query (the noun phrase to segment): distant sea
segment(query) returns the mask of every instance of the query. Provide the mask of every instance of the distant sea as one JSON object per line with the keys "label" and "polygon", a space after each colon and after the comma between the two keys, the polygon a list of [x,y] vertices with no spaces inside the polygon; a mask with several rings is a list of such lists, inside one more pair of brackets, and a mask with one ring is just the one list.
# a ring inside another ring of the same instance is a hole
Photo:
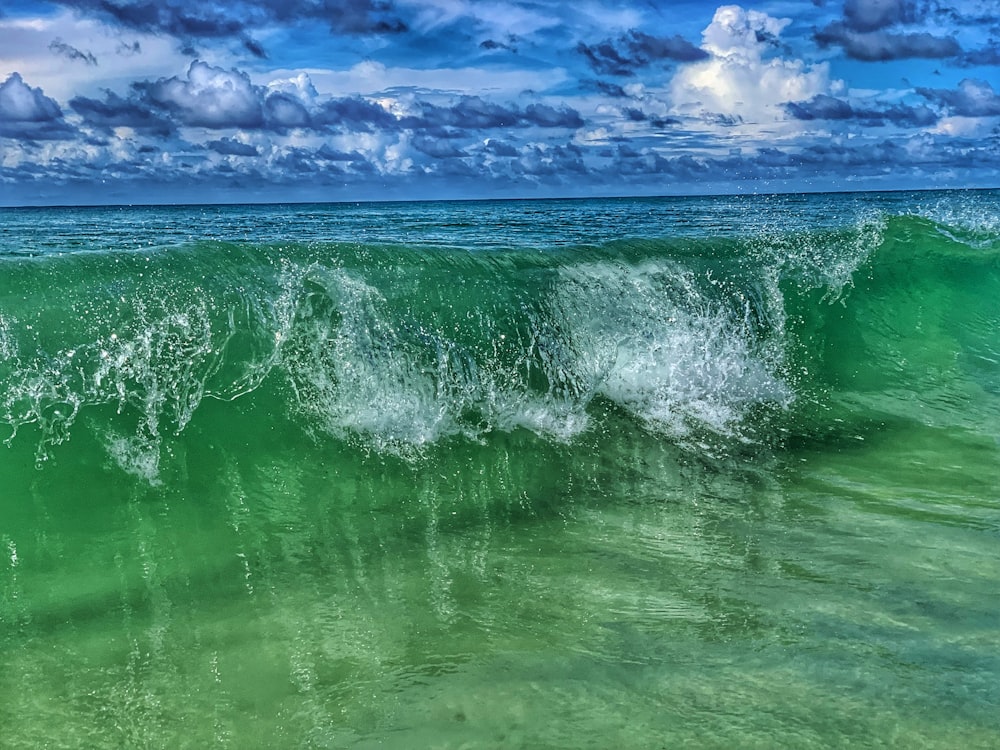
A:
{"label": "distant sea", "polygon": [[0,209],[0,718],[0,746],[14,748],[992,748],[1000,747],[1000,191],[416,203]]}

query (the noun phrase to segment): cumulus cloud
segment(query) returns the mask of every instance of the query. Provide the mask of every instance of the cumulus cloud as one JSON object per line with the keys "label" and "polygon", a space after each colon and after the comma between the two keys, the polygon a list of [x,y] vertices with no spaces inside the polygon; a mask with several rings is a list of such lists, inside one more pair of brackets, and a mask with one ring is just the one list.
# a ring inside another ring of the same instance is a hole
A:
{"label": "cumulus cloud", "polygon": [[498,103],[489,101],[477,96],[463,96],[456,103],[449,106],[441,106],[430,104],[422,104],[422,122],[412,121],[416,124],[426,126],[448,127],[474,130],[517,126],[521,113]]}
{"label": "cumulus cloud", "polygon": [[0,85],[0,119],[9,122],[47,122],[60,119],[62,114],[58,104],[52,99],[46,96],[40,88],[34,88],[25,83],[18,72],[10,75],[4,83]]}
{"label": "cumulus cloud", "polygon": [[514,128],[573,129],[583,126],[583,117],[573,108],[534,102],[523,107],[474,96],[460,96],[446,103],[430,102],[411,92],[385,93],[374,99],[357,96],[330,98],[319,95],[307,74],[276,80],[266,86],[254,85],[244,71],[220,68],[195,60],[184,75],[134,83],[127,99],[107,90],[103,99],[74,97],[69,104],[88,126],[107,132],[116,127],[129,127],[148,133],[170,134],[180,125],[215,130],[236,129],[287,133],[295,129],[320,133],[345,132],[398,133],[410,130],[433,138],[451,137],[470,131]]}
{"label": "cumulus cloud", "polygon": [[801,60],[766,56],[772,48],[771,40],[777,39],[790,20],[773,18],[767,14],[734,6],[724,6],[717,9],[710,25],[704,30],[702,48],[708,55],[707,60],[682,67],[669,85],[672,100],[679,111],[693,114],[704,113],[757,122],[784,118],[784,104],[790,101],[802,101],[827,92],[831,87],[827,64],[808,66]]}
{"label": "cumulus cloud", "polygon": [[259,91],[251,82],[248,75],[235,69],[227,71],[196,60],[190,66],[185,80],[178,77],[163,78],[153,83],[140,84],[142,88],[151,101],[175,113],[184,124],[212,128],[245,127],[254,129],[264,124],[263,110]]}
{"label": "cumulus cloud", "polygon": [[846,24],[853,30],[865,32],[878,30],[894,24],[903,23],[915,23],[922,20],[925,10],[910,0],[847,0],[844,4],[844,16]]}
{"label": "cumulus cloud", "polygon": [[823,47],[840,46],[850,58],[865,61],[883,61],[913,58],[925,58],[934,59],[955,57],[963,52],[955,36],[937,36],[925,30],[901,31],[891,29],[900,26],[910,26],[924,22],[930,13],[931,6],[927,3],[918,3],[911,0],[846,0],[842,19],[832,22],[815,33],[815,39]]}
{"label": "cumulus cloud", "polygon": [[1000,44],[994,44],[978,49],[969,51],[962,55],[957,62],[961,66],[965,67],[990,66],[1000,66]]}
{"label": "cumulus cloud", "polygon": [[819,142],[782,146],[768,146],[744,152],[738,149],[723,157],[668,156],[657,149],[644,148],[639,150],[622,145],[602,153],[609,161],[603,170],[633,184],[649,184],[650,178],[665,177],[681,181],[697,180],[702,185],[717,182],[773,180],[780,181],[790,176],[821,175],[826,178],[866,182],[873,187],[885,181],[933,174],[944,165],[970,170],[995,170],[1000,163],[1000,153],[990,155],[978,154],[967,143],[949,144],[948,140],[924,134],[906,139],[883,139],[858,143],[852,140],[832,138]]}
{"label": "cumulus cloud", "polygon": [[589,171],[583,160],[583,152],[580,147],[573,144],[551,146],[547,144],[531,144],[523,150],[520,156],[512,165],[520,174],[535,177],[547,178],[556,181],[575,175],[585,175]]}
{"label": "cumulus cloud", "polygon": [[963,79],[959,84],[958,88],[953,90],[918,87],[915,91],[926,99],[945,108],[950,114],[965,117],[983,117],[1000,116],[1000,93],[996,92],[988,82],[975,79]]}
{"label": "cumulus cloud", "polygon": [[567,107],[556,108],[543,104],[529,104],[519,116],[519,120],[527,124],[547,128],[565,128],[574,129],[584,126],[584,120],[577,111]]}
{"label": "cumulus cloud", "polygon": [[283,130],[308,127],[311,123],[310,115],[302,101],[292,94],[281,92],[276,92],[267,96],[264,102],[264,118],[274,129]]}
{"label": "cumulus cloud", "polygon": [[25,83],[19,73],[13,72],[0,86],[0,136],[29,140],[36,139],[43,140],[65,138],[72,134],[72,130],[65,122],[59,105],[39,88],[32,87]]}
{"label": "cumulus cloud", "polygon": [[155,136],[169,136],[176,130],[175,126],[171,120],[145,102],[132,98],[126,99],[111,91],[105,91],[104,99],[97,99],[79,96],[70,100],[69,105],[83,120],[86,125],[107,132],[117,127],[126,127]]}
{"label": "cumulus cloud", "polygon": [[329,100],[320,105],[318,111],[314,116],[314,122],[319,126],[332,126],[344,129],[354,130],[358,129],[367,130],[379,129],[390,130],[396,130],[399,125],[397,118],[383,107],[359,96]]}
{"label": "cumulus cloud", "polygon": [[213,140],[206,143],[206,147],[217,153],[224,155],[250,157],[259,155],[259,150],[254,146],[250,144],[241,142],[231,138],[221,138],[223,139]]}
{"label": "cumulus cloud", "polygon": [[886,31],[861,32],[853,31],[844,24],[833,23],[816,33],[815,37],[820,46],[840,45],[850,58],[865,61],[883,61],[912,58],[926,58],[933,59],[955,57],[962,53],[961,47],[954,37],[939,37],[926,32],[894,33]]}
{"label": "cumulus cloud", "polygon": [[911,106],[900,104],[882,107],[866,107],[853,105],[845,100],[824,94],[818,94],[808,101],[790,102],[785,105],[788,112],[797,119],[805,121],[816,120],[855,120],[867,125],[884,125],[889,123],[905,127],[934,125],[938,119],[934,111],[925,106]]}
{"label": "cumulus cloud", "polygon": [[522,109],[516,105],[492,102],[477,96],[462,96],[452,104],[445,106],[420,101],[415,105],[421,113],[417,116],[404,117],[399,123],[404,126],[421,129],[432,128],[452,128],[462,130],[481,130],[535,126],[545,128],[564,128],[575,129],[583,126],[584,122],[578,111],[568,107],[557,108],[545,104],[533,103]]}
{"label": "cumulus cloud", "polygon": [[266,85],[269,92],[279,92],[291,95],[305,103],[310,103],[314,102],[318,99],[319,95],[308,73],[300,72],[296,76],[284,79],[277,79],[273,80]]}
{"label": "cumulus cloud", "polygon": [[678,35],[667,37],[657,37],[633,28],[627,33],[614,40],[608,39],[591,46],[580,41],[575,50],[586,58],[588,63],[597,73],[618,76],[634,76],[637,70],[661,61],[691,62],[707,58],[708,54]]}
{"label": "cumulus cloud", "polygon": [[[663,113],[664,108],[662,103],[651,99],[645,102],[635,102],[635,105],[624,106],[610,110],[604,107],[602,111],[605,115],[610,111],[615,111],[616,119],[621,123],[633,124],[644,123],[648,124],[655,128],[660,129],[670,126],[680,124],[680,120],[676,118],[667,116]],[[657,111],[649,111],[645,107],[650,108]]]}
{"label": "cumulus cloud", "polygon": [[420,134],[415,136],[411,142],[412,146],[419,151],[436,159],[445,159],[458,158],[466,156],[465,152],[458,148],[449,140]]}
{"label": "cumulus cloud", "polygon": [[702,48],[713,56],[750,61],[759,60],[771,41],[777,39],[783,29],[792,21],[772,17],[762,12],[752,10],[748,11],[739,6],[732,5],[719,7],[714,14],[712,22],[704,29]]}
{"label": "cumulus cloud", "polygon": [[519,153],[517,149],[509,143],[499,139],[486,139],[483,145],[483,151],[499,157],[516,157]]}
{"label": "cumulus cloud", "polygon": [[373,141],[368,143],[364,154],[357,150],[346,152],[333,147],[328,143],[323,143],[318,147],[283,146],[275,148],[268,164],[269,168],[277,170],[281,174],[291,174],[295,175],[310,174],[322,180],[335,178],[342,184],[346,181],[356,184],[372,177],[379,171],[371,160],[377,160],[384,151],[385,143]]}
{"label": "cumulus cloud", "polygon": [[328,143],[323,143],[315,153],[315,157],[321,161],[336,162],[354,162],[356,163],[364,161],[364,157],[356,150],[349,153],[331,147]]}
{"label": "cumulus cloud", "polygon": [[273,166],[278,169],[279,173],[296,175],[315,174],[342,174],[340,167],[336,165],[325,163],[324,159],[319,159],[314,151],[303,148],[291,147],[278,154],[273,161]]}

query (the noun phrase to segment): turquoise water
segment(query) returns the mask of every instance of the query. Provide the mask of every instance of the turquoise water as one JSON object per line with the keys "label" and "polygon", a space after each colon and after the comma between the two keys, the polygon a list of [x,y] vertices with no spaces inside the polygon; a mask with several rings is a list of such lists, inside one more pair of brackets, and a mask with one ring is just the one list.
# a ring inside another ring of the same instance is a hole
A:
{"label": "turquoise water", "polygon": [[5,747],[661,748],[666,747],[997,747],[1000,733],[1000,193],[987,191],[724,198],[331,205],[0,210],[0,565],[0,723]]}

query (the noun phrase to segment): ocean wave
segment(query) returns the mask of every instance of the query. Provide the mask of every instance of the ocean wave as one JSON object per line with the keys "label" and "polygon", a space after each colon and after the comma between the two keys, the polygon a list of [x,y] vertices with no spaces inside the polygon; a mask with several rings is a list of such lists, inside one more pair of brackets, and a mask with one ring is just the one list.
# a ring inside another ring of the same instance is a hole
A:
{"label": "ocean wave", "polygon": [[160,453],[189,427],[207,398],[220,403],[259,398],[319,441],[334,439],[367,450],[411,457],[450,438],[481,441],[491,434],[526,430],[545,441],[570,442],[618,414],[683,449],[700,450],[706,445],[778,444],[802,425],[804,409],[822,414],[842,391],[857,405],[869,390],[881,394],[866,407],[882,414],[909,389],[989,388],[995,376],[997,314],[990,304],[1000,290],[996,253],[959,254],[952,239],[926,218],[873,215],[846,229],[698,239],[622,240],[591,247],[483,252],[456,249],[376,245],[202,243],[160,252],[101,253],[8,260],[0,294],[0,419],[10,427],[8,442],[33,429],[41,464],[78,429],[85,413],[114,463],[130,474],[157,482]]}

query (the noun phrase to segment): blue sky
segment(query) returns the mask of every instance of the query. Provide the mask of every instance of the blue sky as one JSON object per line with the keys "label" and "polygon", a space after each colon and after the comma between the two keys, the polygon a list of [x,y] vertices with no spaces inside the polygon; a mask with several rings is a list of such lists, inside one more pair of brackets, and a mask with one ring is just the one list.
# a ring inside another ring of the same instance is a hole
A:
{"label": "blue sky", "polygon": [[0,205],[283,201],[636,195],[1000,186],[1000,0],[778,0],[719,6],[683,0],[541,2],[534,0],[102,0],[0,1]]}

